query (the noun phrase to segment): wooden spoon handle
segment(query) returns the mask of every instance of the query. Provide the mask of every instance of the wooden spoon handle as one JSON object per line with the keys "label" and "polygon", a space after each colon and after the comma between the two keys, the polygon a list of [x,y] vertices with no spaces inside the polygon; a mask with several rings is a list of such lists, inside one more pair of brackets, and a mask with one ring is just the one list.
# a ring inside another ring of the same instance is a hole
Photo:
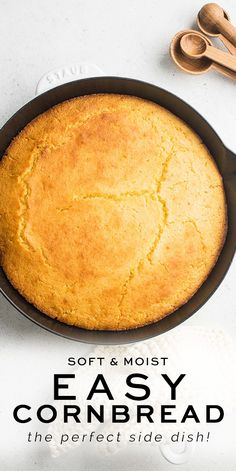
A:
{"label": "wooden spoon handle", "polygon": [[208,46],[204,54],[205,57],[207,57],[215,62],[228,68],[236,72],[236,57],[220,50],[212,46]]}
{"label": "wooden spoon handle", "polygon": [[231,79],[236,80],[236,72],[233,71],[227,68],[216,63],[214,63],[212,67],[219,73],[220,73],[225,76]]}
{"label": "wooden spoon handle", "polygon": [[230,21],[225,18],[222,18],[218,23],[218,27],[223,36],[225,36],[236,48],[236,27],[234,27]]}
{"label": "wooden spoon handle", "polygon": [[225,36],[224,37],[222,33],[221,35],[220,33],[219,38],[223,43],[224,45],[228,50],[231,54],[236,55],[236,48]]}

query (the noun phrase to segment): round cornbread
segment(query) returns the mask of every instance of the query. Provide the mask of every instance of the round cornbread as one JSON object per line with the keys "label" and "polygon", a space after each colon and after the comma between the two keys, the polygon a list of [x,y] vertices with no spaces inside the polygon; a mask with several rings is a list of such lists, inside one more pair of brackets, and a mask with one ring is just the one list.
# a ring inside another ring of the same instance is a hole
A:
{"label": "round cornbread", "polygon": [[206,279],[216,262],[224,242],[227,225],[225,198],[221,176],[209,152],[199,137],[181,120],[165,109],[151,102],[131,96],[105,94],[80,97],[60,104],[35,119],[14,139],[0,163],[0,245],[1,265],[12,285],[30,302],[45,314],[62,322],[87,329],[106,330],[122,330],[138,327],[159,320],[174,311],[189,300]]}

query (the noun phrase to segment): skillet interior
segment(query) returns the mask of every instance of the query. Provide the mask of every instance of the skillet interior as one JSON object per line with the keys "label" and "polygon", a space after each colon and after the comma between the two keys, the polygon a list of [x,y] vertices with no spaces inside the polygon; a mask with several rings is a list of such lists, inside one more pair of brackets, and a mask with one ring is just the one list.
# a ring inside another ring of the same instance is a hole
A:
{"label": "skillet interior", "polygon": [[6,278],[4,272],[0,269],[0,287],[3,294],[14,307],[27,317],[42,327],[53,332],[65,337],[87,343],[104,344],[121,344],[139,341],[161,334],[178,325],[188,318],[202,306],[214,292],[224,277],[230,265],[235,251],[236,241],[236,156],[225,147],[220,139],[211,127],[194,109],[177,97],[169,92],[153,85],[136,80],[116,77],[99,77],[80,80],[61,85],[37,97],[20,109],[5,125],[0,132],[0,157],[1,159],[10,142],[22,128],[38,115],[55,105],[65,100],[78,96],[95,93],[116,93],[133,95],[156,102],[168,109],[181,118],[197,132],[209,149],[216,162],[224,180],[228,211],[228,232],[225,244],[218,261],[207,279],[197,292],[188,302],[173,313],[156,323],[136,329],[121,332],[89,331],[63,324],[44,315],[22,297],[12,286]]}

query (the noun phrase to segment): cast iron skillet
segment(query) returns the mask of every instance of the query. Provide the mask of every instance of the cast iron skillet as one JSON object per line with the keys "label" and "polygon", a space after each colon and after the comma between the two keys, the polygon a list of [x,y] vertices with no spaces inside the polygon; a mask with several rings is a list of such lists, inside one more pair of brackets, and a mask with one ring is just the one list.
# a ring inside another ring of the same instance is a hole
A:
{"label": "cast iron skillet", "polygon": [[113,77],[98,77],[85,79],[71,82],[52,89],[35,98],[18,111],[4,126],[0,132],[0,159],[11,141],[22,128],[34,118],[51,107],[65,100],[78,96],[97,93],[114,93],[134,95],[157,103],[168,109],[188,123],[200,136],[212,154],[223,177],[227,201],[228,213],[228,231],[226,241],[218,261],[210,275],[198,291],[186,304],[170,315],[159,322],[133,330],[117,332],[97,331],[88,331],[61,323],[46,316],[25,300],[11,285],[2,271],[0,273],[0,287],[3,294],[14,307],[27,317],[42,327],[59,335],[82,342],[100,344],[121,344],[143,340],[163,333],[183,322],[199,309],[210,297],[222,281],[231,263],[236,247],[236,155],[227,149],[213,129],[193,108],[171,93],[156,86],[133,79]]}

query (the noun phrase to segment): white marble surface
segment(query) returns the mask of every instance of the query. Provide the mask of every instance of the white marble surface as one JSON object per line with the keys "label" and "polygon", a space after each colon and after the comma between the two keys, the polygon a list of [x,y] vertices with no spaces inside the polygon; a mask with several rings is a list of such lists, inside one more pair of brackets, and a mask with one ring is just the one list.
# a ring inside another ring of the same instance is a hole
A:
{"label": "white marble surface", "polygon": [[[212,125],[229,148],[236,152],[235,124],[236,120],[236,83],[214,73],[194,77],[178,71],[169,58],[168,50],[170,39],[179,30],[192,27],[197,13],[203,1],[193,0],[186,2],[179,0],[121,0],[117,1],[103,0],[0,0],[0,31],[1,39],[0,62],[1,66],[0,83],[1,98],[0,126],[20,107],[34,96],[38,80],[47,71],[75,63],[89,62],[97,65],[107,75],[129,76],[152,82],[175,93],[195,107]],[[111,469],[129,471],[138,469],[169,471],[176,467],[166,461],[159,452],[146,450],[105,457],[101,454],[96,455],[96,459],[81,452],[73,452],[53,461],[45,448],[31,448],[25,445],[21,427],[16,427],[11,416],[12,405],[20,402],[45,399],[46,391],[50,388],[51,374],[59,369],[66,370],[65,361],[69,355],[84,356],[91,347],[61,338],[42,330],[14,310],[6,300],[0,299],[0,360],[1,364],[0,445],[0,471],[76,470],[95,471]],[[200,326],[221,331],[235,342],[236,338],[236,305],[235,301],[236,265],[234,261],[225,279],[215,294],[201,310],[185,323],[186,326]],[[235,470],[236,455],[233,443],[230,437],[232,423],[225,431],[222,446],[216,446],[214,440],[194,455],[187,464],[179,465],[178,470],[183,471],[204,469],[219,471],[224,466],[230,471]],[[234,0],[224,0],[223,6],[231,15],[236,24],[236,8]],[[191,351],[186,351],[186,355],[191,356]],[[167,346],[166,356],[170,353]]]}

